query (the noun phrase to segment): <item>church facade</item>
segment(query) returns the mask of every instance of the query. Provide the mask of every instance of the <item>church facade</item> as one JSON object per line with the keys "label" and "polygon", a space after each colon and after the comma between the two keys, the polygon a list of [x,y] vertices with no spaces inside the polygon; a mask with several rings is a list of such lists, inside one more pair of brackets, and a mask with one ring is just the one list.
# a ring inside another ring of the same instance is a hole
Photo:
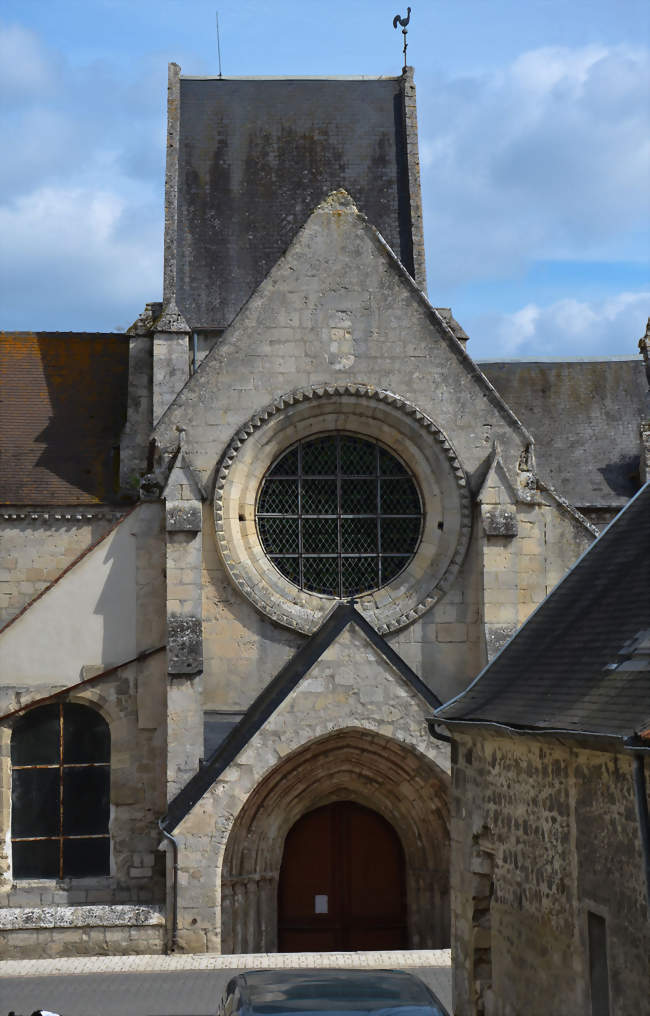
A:
{"label": "church facade", "polygon": [[477,364],[451,311],[427,300],[413,77],[342,79],[226,79],[186,77],[170,65],[163,300],[148,305],[127,334],[3,333],[1,371],[8,453],[2,471],[0,766],[0,937],[4,956],[181,950],[228,952],[446,947],[449,943],[450,763],[448,744],[429,736],[428,721],[437,707],[466,688],[646,478],[649,449],[645,362]]}

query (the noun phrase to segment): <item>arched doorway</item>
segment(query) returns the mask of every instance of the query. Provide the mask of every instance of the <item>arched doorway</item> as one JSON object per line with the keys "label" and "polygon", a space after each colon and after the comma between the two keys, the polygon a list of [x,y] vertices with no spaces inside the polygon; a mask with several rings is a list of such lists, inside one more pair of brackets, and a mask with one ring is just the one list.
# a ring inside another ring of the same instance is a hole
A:
{"label": "arched doorway", "polygon": [[331,803],[353,801],[379,815],[399,833],[405,862],[407,948],[447,948],[450,940],[448,775],[421,752],[390,737],[360,728],[346,728],[309,742],[280,760],[253,789],[233,822],[226,845],[221,870],[221,951],[225,953],[273,952],[278,950],[278,888],[285,843],[290,830],[305,814]]}
{"label": "arched doorway", "polygon": [[378,813],[353,801],[337,801],[306,813],[294,824],[286,837],[278,889],[278,946],[281,952],[383,949],[405,948],[407,944],[405,865],[403,847],[392,825]]}

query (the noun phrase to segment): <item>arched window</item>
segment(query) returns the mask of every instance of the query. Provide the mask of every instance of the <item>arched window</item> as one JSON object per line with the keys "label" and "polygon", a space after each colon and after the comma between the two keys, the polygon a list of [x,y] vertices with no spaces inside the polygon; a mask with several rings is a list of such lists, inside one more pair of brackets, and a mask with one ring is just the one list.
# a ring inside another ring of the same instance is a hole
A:
{"label": "arched window", "polygon": [[110,732],[107,723],[96,710],[79,704],[58,703],[35,708],[23,715],[14,726],[11,742],[12,783],[12,846],[14,878],[56,878],[104,875],[109,874],[110,846],[109,836]]}

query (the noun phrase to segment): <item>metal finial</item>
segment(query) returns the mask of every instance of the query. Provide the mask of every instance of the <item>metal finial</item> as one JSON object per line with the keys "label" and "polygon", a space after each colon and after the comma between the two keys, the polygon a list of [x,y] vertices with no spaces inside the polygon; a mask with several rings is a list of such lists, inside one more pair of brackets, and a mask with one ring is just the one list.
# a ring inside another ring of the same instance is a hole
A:
{"label": "metal finial", "polygon": [[407,54],[407,27],[410,20],[411,10],[410,5],[407,9],[407,14],[405,18],[401,17],[398,13],[393,20],[393,26],[395,30],[399,24],[402,28],[402,32],[404,39],[403,50],[404,62],[403,71],[406,71],[407,63],[406,52]]}
{"label": "metal finial", "polygon": [[219,15],[217,10],[216,15],[216,27],[217,41],[218,53],[219,77],[221,80],[222,76],[221,53],[220,44],[219,16]]}

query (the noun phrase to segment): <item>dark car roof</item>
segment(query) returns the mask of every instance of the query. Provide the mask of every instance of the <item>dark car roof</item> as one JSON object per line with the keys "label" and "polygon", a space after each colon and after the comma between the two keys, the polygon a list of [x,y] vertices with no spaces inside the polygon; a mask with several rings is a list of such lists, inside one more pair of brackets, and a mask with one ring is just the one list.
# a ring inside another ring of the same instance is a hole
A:
{"label": "dark car roof", "polygon": [[381,1010],[398,1010],[404,1007],[431,1008],[437,1004],[435,997],[419,979],[402,971],[386,970],[262,970],[243,973],[230,982],[229,990],[239,987],[243,1007],[252,1013],[277,1014],[282,1013],[351,1011],[375,1012]]}

